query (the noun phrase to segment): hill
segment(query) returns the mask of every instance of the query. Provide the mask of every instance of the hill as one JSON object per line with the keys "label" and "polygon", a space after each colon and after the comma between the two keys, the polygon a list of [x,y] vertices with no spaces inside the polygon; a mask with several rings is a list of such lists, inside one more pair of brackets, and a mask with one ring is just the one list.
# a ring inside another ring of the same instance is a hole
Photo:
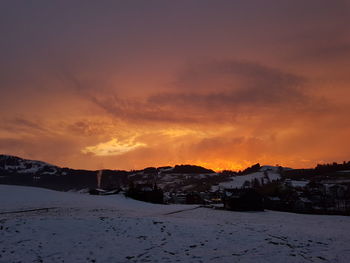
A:
{"label": "hill", "polygon": [[[350,174],[349,170],[350,162],[345,162],[341,164],[334,163],[330,164],[319,165],[313,169],[295,169],[280,167],[255,164],[242,171],[227,171],[217,172],[200,166],[190,165],[180,165],[160,167],[150,167],[140,170],[127,171],[119,170],[103,170],[102,174],[100,187],[105,189],[118,188],[126,188],[130,183],[137,184],[156,184],[166,192],[199,192],[214,191],[225,188],[240,188],[244,186],[250,186],[265,185],[275,181],[289,179],[303,181],[307,182],[311,181],[340,180],[342,181],[350,179]],[[40,161],[29,160],[14,156],[4,155],[0,155],[0,184],[11,184],[33,186],[65,191],[70,190],[78,190],[97,187],[97,170],[81,170],[61,167]]]}
{"label": "hill", "polygon": [[[60,167],[40,161],[30,160],[14,156],[4,155],[0,155],[0,184],[11,184],[33,186],[65,191],[74,189],[77,190],[87,188],[97,188],[97,170],[80,170]],[[210,189],[210,181],[215,181],[224,179],[212,170],[203,167],[192,165],[177,165],[173,167],[149,167],[142,170],[133,171],[113,170],[103,170],[100,187],[104,188],[127,187],[130,182],[141,184],[153,183],[156,177],[159,186],[163,187],[167,190],[177,191],[194,188],[199,185],[204,189]]]}

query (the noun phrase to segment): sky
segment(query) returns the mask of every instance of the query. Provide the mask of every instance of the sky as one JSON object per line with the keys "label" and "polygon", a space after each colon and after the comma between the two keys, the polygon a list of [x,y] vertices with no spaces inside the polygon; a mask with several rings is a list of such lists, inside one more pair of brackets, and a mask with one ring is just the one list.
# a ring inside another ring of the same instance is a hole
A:
{"label": "sky", "polygon": [[186,0],[168,1],[160,0],[102,1],[55,0],[51,1],[1,0],[0,6],[0,153],[41,160],[61,166],[89,169],[140,169],[145,167],[181,164],[201,165],[216,170],[230,169],[238,170],[255,163],[301,168],[314,167],[317,163],[350,161],[350,32],[350,0],[292,0],[235,0]]}

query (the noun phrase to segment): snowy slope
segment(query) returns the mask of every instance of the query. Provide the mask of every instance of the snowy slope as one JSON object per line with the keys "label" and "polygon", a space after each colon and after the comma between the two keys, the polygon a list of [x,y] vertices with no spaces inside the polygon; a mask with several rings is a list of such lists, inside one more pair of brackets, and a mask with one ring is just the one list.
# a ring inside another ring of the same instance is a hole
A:
{"label": "snowy slope", "polygon": [[241,188],[247,180],[250,184],[255,179],[257,179],[261,184],[262,180],[266,185],[266,183],[274,181],[280,179],[280,175],[278,171],[279,167],[269,166],[262,166],[259,172],[251,173],[246,175],[236,176],[232,177],[230,181],[220,183],[218,186],[213,186],[212,189],[215,190],[220,187],[221,188]]}
{"label": "snowy slope", "polygon": [[59,168],[59,167],[40,161],[31,160],[23,159],[18,157],[6,155],[0,155],[0,170],[5,170],[9,172],[17,173],[22,174],[54,174],[58,172]]}
{"label": "snowy slope", "polygon": [[[221,211],[193,206],[156,205],[136,201],[119,196],[90,196],[74,193],[65,193],[35,188],[0,185],[0,262],[208,262],[350,262],[350,217],[336,216],[302,215],[278,212],[239,212]],[[18,210],[52,207],[52,209],[27,212]]]}

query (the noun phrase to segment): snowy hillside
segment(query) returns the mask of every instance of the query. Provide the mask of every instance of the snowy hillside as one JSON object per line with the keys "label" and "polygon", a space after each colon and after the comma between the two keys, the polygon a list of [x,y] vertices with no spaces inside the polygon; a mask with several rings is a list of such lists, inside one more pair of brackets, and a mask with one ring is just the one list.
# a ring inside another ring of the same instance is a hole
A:
{"label": "snowy hillside", "polygon": [[29,160],[20,158],[18,157],[6,155],[0,155],[0,170],[7,171],[11,173],[30,174],[34,174],[38,175],[43,174],[56,174],[60,168],[56,166],[40,161]]}
{"label": "snowy hillside", "polygon": [[230,181],[220,183],[218,186],[214,186],[213,185],[212,190],[216,190],[219,188],[241,188],[246,182],[251,186],[254,182],[254,180],[256,180],[261,184],[266,184],[273,181],[277,180],[281,178],[281,176],[279,172],[280,167],[270,166],[262,166],[258,172],[251,173],[244,175],[237,176],[231,177]]}
{"label": "snowy hillside", "polygon": [[[93,188],[97,186],[96,175],[97,171],[82,170],[78,170],[67,168],[63,168],[40,161],[30,160],[8,155],[0,155],[0,184],[9,184],[33,186],[55,189],[64,191],[74,189],[76,190],[88,188]],[[111,171],[107,170],[105,178],[108,180],[102,180],[103,185],[117,184],[126,181],[126,171]]]}
{"label": "snowy hillside", "polygon": [[92,196],[74,193],[66,193],[37,188],[0,185],[0,245],[1,249],[0,262],[248,262],[350,262],[350,217],[336,216],[303,215],[279,212],[235,212],[216,210],[195,206],[157,205],[135,201],[121,196]]}

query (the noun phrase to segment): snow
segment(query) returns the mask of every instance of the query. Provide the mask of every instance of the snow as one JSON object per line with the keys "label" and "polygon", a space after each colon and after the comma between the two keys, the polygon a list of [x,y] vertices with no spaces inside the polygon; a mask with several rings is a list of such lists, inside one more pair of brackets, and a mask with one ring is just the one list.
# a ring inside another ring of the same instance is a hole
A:
{"label": "snow", "polygon": [[127,198],[122,195],[96,196],[72,192],[61,192],[45,189],[32,187],[20,186],[0,185],[0,204],[1,202],[0,213],[5,212],[49,207],[85,209],[117,209],[126,213],[133,214],[133,213],[145,215],[150,215],[159,210],[165,213],[171,212],[182,209],[196,207],[198,206],[176,205],[171,206],[165,205],[160,205],[142,202]]}
{"label": "snow", "polygon": [[160,171],[165,172],[169,171],[173,171],[175,167],[170,167],[168,168],[160,168]]}
{"label": "snow", "polygon": [[262,166],[259,172],[252,173],[245,175],[232,177],[231,181],[225,182],[220,183],[219,186],[215,186],[211,189],[214,191],[218,189],[219,188],[241,188],[246,180],[250,182],[255,179],[258,179],[260,184],[262,178],[266,184],[266,180],[268,179],[264,178],[265,177],[264,172],[266,172],[270,181],[272,181],[280,179],[280,175],[278,172],[278,167],[268,166]]}
{"label": "snow", "polygon": [[16,168],[15,166],[15,170],[19,170],[16,172],[21,173],[30,173],[34,174],[38,172],[42,167],[37,166],[33,166],[32,168],[25,169],[22,167],[17,166]]}
{"label": "snow", "polygon": [[[178,262],[306,262],[350,262],[350,217],[338,216],[305,215],[271,211],[261,212],[234,212],[204,208],[193,205],[156,205],[128,199],[120,195],[108,196],[92,196],[84,194],[61,192],[29,187],[11,186],[0,185],[0,262]],[[46,210],[30,211],[24,210],[50,208]]]}
{"label": "snow", "polygon": [[[14,171],[21,174],[34,174],[39,172],[44,169],[51,169],[51,171],[47,171],[42,174],[55,174],[57,171],[57,167],[48,163],[47,163],[40,161],[22,159],[18,157],[11,156],[5,155],[0,155],[0,160],[5,162],[3,169],[6,170],[14,172]],[[10,160],[10,164],[7,163],[8,160]]]}
{"label": "snow", "polygon": [[290,180],[290,182],[291,186],[296,187],[302,187],[302,188],[306,186],[309,182],[310,181],[300,180]]}

